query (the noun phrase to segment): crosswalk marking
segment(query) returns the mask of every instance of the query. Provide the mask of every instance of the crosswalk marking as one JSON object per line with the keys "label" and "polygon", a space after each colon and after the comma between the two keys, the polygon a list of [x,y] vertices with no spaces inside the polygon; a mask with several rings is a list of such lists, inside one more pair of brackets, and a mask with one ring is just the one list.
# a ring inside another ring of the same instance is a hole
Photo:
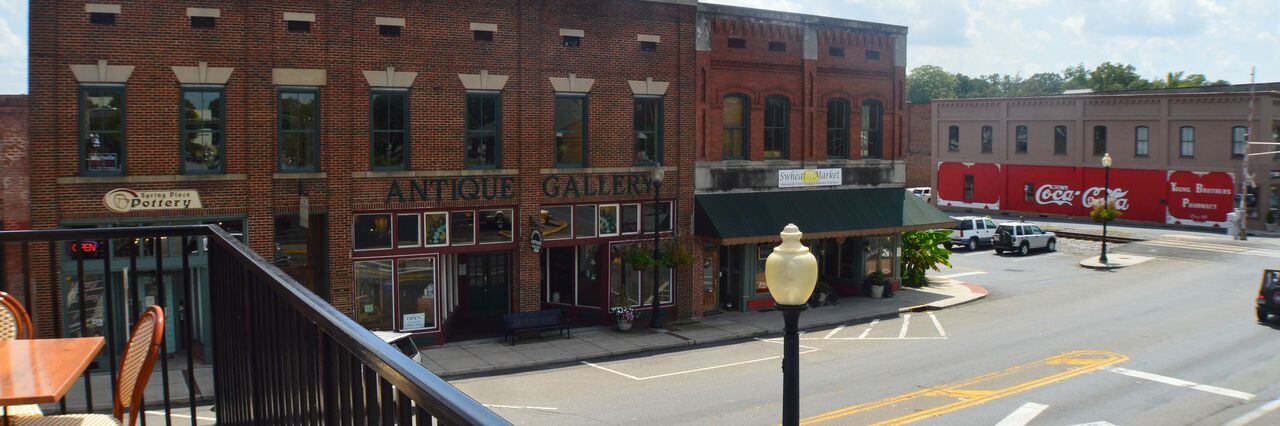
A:
{"label": "crosswalk marking", "polygon": [[1109,370],[1118,374],[1179,387],[1183,387],[1243,400],[1250,400],[1256,396],[1250,393],[1197,383],[1166,376],[1122,368],[1116,367]]}
{"label": "crosswalk marking", "polygon": [[904,315],[903,320],[898,337],[900,339],[905,338],[907,333],[911,317],[910,313]]}
{"label": "crosswalk marking", "polygon": [[[905,314],[901,317],[902,323],[897,333],[882,337],[869,336],[881,320],[875,319],[866,326],[857,337],[838,337],[838,333],[847,327],[843,325],[836,327],[821,337],[801,337],[801,340],[828,340],[843,341],[866,340],[944,340],[948,339],[946,332],[934,312],[925,312],[936,330],[937,335],[915,336],[908,336],[910,330],[912,314]],[[933,334],[926,331],[922,334]]]}
{"label": "crosswalk marking", "polygon": [[1028,401],[995,425],[998,426],[1023,426],[1028,424],[1032,420],[1048,408],[1048,405],[1040,404]]}
{"label": "crosswalk marking", "polygon": [[1164,247],[1214,252],[1218,253],[1237,254],[1241,254],[1274,258],[1280,258],[1280,250],[1262,249],[1227,245],[1223,244],[1185,241],[1152,240],[1142,242],[1142,244]]}

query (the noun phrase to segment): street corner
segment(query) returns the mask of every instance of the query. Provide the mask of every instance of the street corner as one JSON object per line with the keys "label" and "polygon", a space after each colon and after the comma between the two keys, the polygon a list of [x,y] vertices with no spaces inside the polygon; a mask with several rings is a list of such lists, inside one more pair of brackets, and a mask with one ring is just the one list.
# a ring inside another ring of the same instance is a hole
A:
{"label": "street corner", "polygon": [[1098,270],[1107,270],[1118,269],[1143,263],[1155,259],[1152,257],[1121,254],[1109,254],[1106,263],[1101,262],[1097,256],[1093,256],[1082,259],[1079,263],[1081,267]]}
{"label": "street corner", "polygon": [[899,312],[917,312],[950,308],[985,298],[989,293],[985,287],[976,284],[954,280],[955,275],[969,275],[978,273],[968,273],[931,277],[928,286],[913,290],[949,296],[947,298],[926,303],[902,308]]}

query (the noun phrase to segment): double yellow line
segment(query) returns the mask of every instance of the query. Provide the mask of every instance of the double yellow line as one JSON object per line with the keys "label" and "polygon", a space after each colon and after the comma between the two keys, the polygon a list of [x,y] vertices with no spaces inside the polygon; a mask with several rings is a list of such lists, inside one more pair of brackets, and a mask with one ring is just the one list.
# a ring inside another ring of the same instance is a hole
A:
{"label": "double yellow line", "polygon": [[[1091,372],[1128,360],[1127,356],[1109,352],[1085,350],[1065,353],[1034,362],[1013,367],[951,384],[921,390],[872,402],[851,406],[803,419],[800,424],[816,424],[856,414],[868,414],[874,417],[871,411],[918,399],[942,397],[944,402],[951,398],[956,401],[925,408],[910,414],[872,423],[876,425],[902,425],[970,407]],[[1010,386],[996,389],[984,389],[980,385],[1037,369],[1049,369],[1052,373]]]}

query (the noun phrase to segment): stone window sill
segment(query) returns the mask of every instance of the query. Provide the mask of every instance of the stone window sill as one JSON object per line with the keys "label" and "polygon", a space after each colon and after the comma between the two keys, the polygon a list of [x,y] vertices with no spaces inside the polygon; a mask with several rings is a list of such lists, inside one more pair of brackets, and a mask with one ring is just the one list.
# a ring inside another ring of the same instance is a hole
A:
{"label": "stone window sill", "polygon": [[121,176],[83,176],[61,177],[57,178],[57,184],[92,184],[115,183],[154,183],[177,182],[202,182],[225,181],[242,181],[247,179],[246,174],[199,174],[195,175],[143,175]]}

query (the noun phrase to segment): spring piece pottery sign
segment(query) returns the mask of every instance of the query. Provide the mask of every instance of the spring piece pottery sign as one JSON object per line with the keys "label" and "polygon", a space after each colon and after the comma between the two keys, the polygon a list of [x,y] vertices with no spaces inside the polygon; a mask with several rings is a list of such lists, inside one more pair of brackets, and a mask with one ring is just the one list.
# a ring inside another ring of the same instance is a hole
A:
{"label": "spring piece pottery sign", "polygon": [[106,193],[103,200],[105,206],[113,212],[124,213],[135,211],[185,209],[194,209],[203,208],[197,190],[189,190],[136,191],[125,188],[119,188]]}

